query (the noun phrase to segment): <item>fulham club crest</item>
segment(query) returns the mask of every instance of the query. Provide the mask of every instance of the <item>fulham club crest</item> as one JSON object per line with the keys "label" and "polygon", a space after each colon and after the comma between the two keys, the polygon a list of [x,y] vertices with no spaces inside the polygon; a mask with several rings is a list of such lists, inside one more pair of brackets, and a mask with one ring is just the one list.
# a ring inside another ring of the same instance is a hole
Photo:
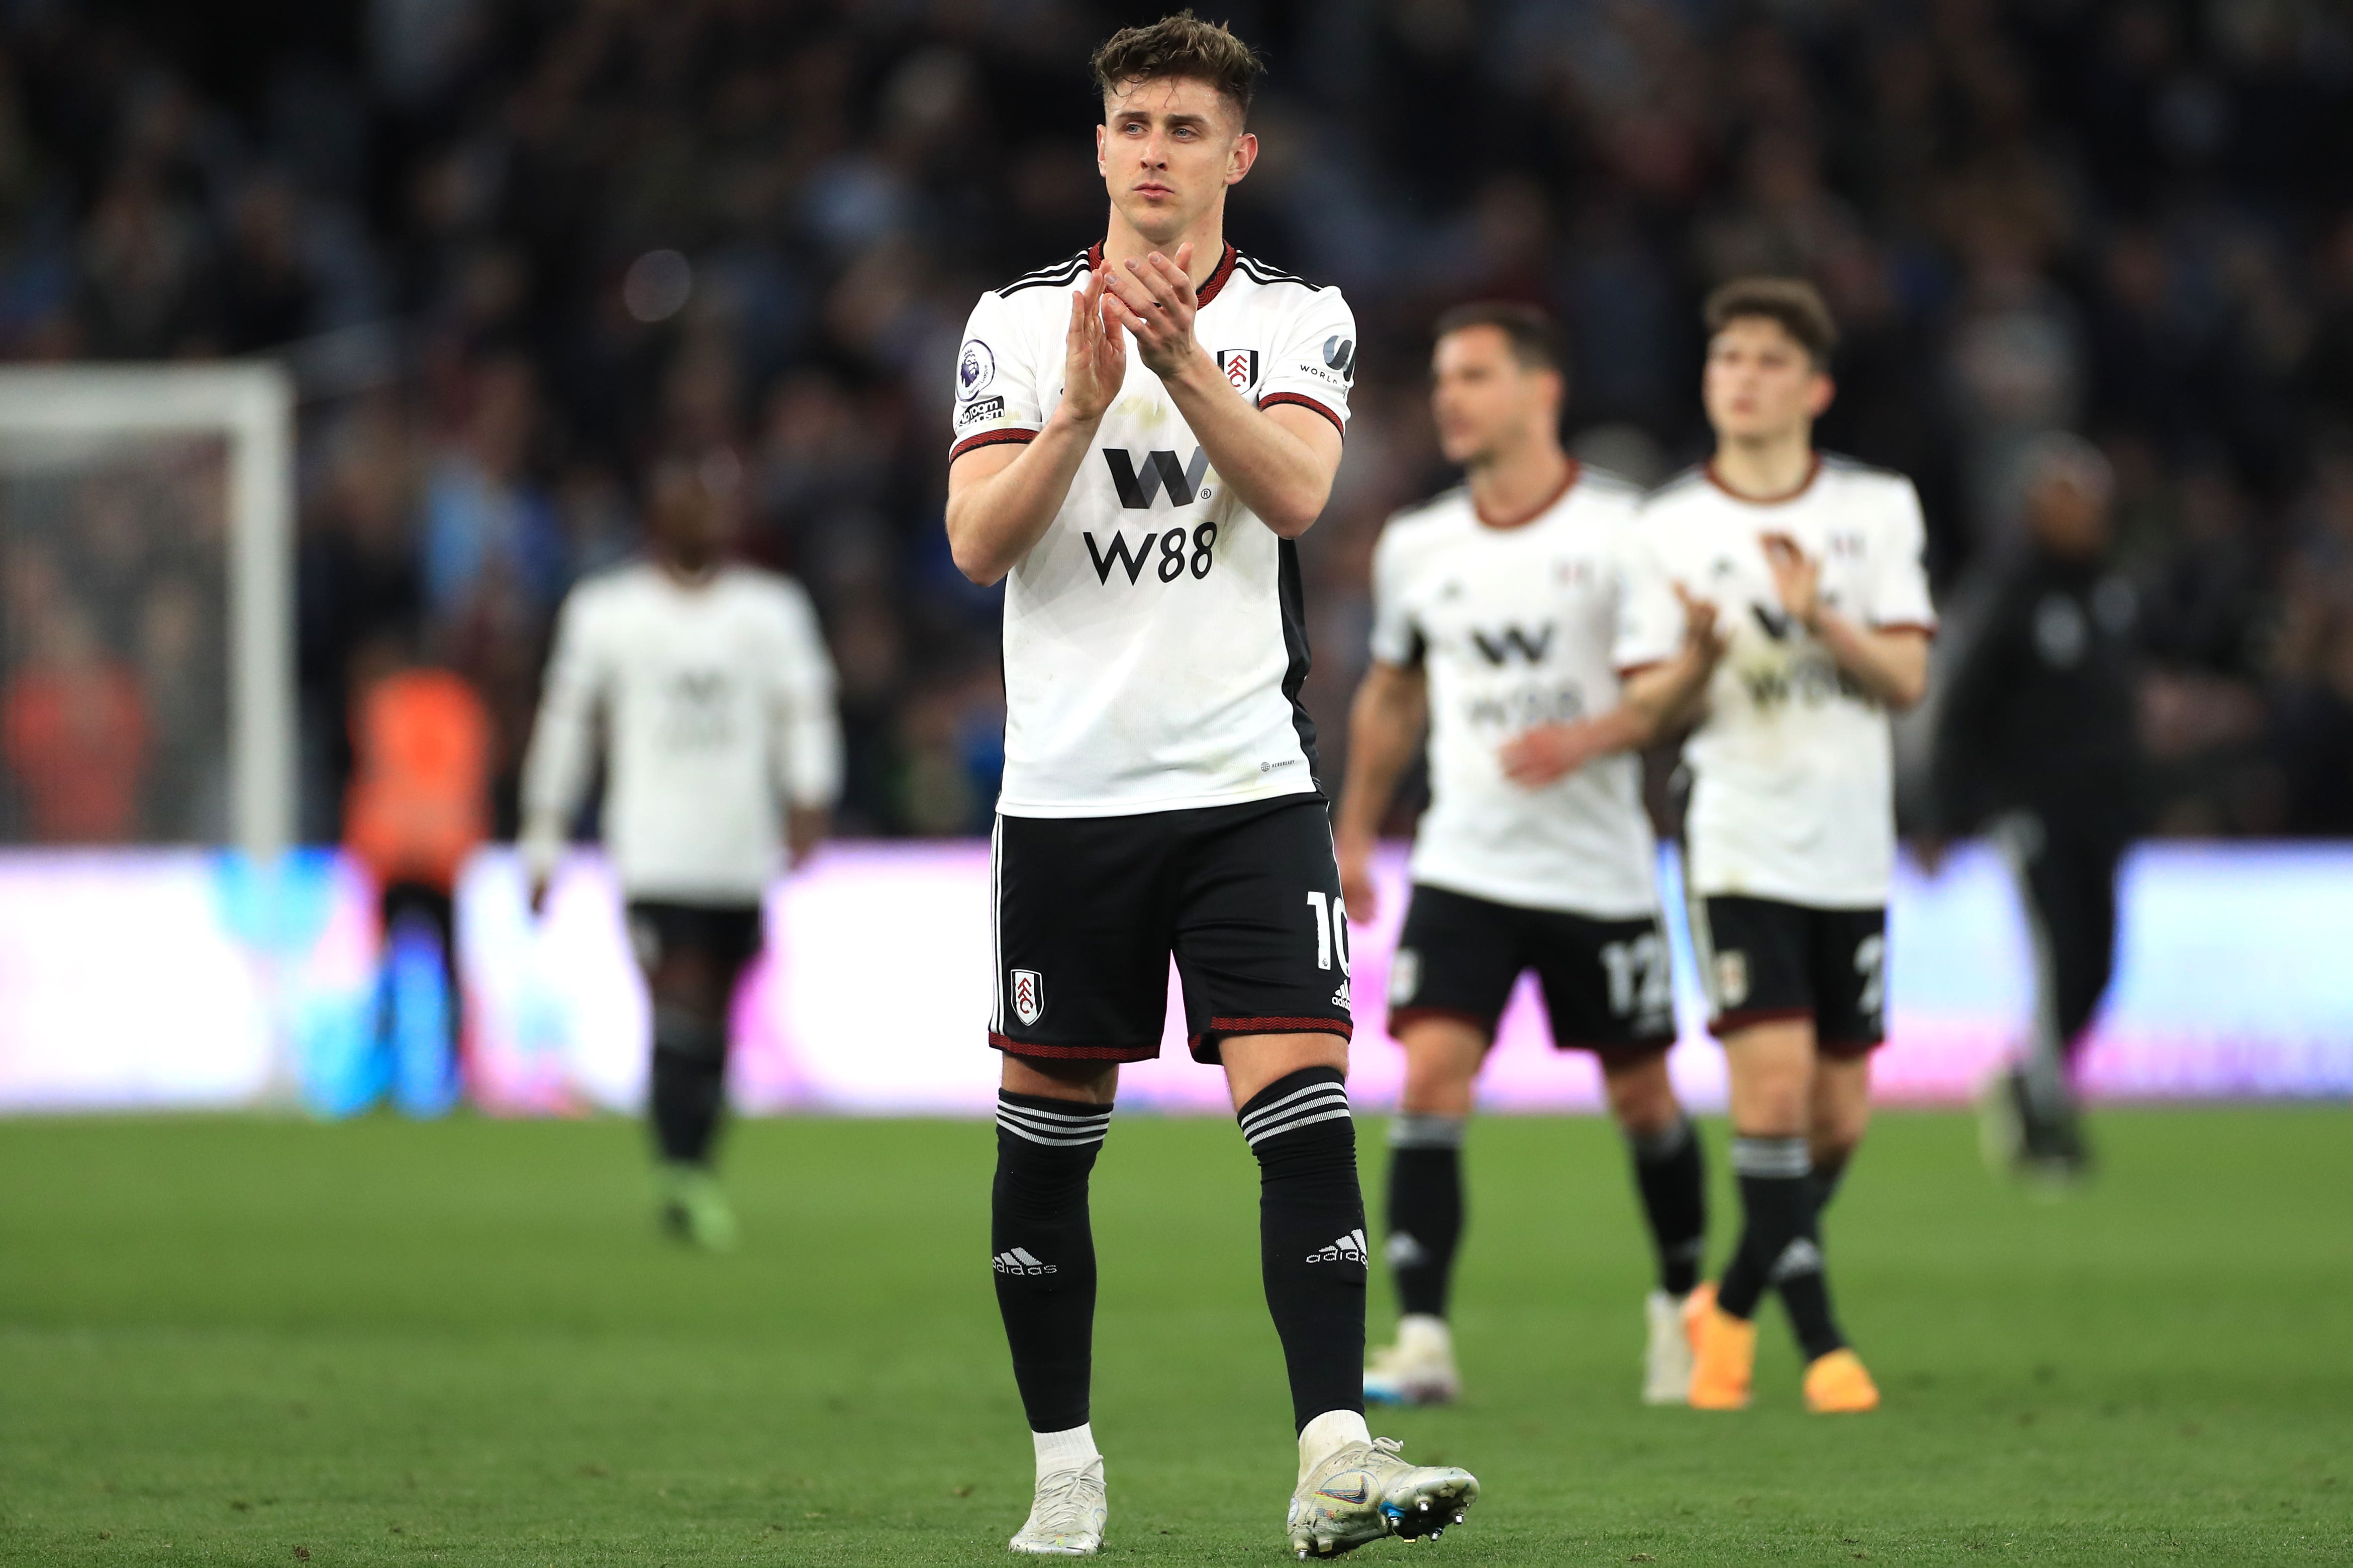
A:
{"label": "fulham club crest", "polygon": [[1012,1006],[1016,1016],[1024,1026],[1034,1026],[1042,1014],[1042,982],[1039,972],[1026,969],[1015,969],[1010,972]]}
{"label": "fulham club crest", "polygon": [[1255,349],[1219,351],[1216,357],[1219,370],[1238,391],[1247,391],[1257,383],[1259,376],[1259,353]]}

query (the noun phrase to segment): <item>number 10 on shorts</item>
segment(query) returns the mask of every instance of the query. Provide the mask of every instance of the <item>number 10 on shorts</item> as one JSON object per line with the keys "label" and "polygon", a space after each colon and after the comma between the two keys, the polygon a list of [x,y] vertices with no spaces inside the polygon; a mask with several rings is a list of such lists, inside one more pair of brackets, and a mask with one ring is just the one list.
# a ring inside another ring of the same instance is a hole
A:
{"label": "number 10 on shorts", "polygon": [[1319,890],[1311,890],[1306,895],[1306,901],[1313,912],[1315,932],[1318,969],[1327,971],[1333,968],[1335,956],[1340,972],[1345,975],[1349,973],[1345,907],[1339,898]]}

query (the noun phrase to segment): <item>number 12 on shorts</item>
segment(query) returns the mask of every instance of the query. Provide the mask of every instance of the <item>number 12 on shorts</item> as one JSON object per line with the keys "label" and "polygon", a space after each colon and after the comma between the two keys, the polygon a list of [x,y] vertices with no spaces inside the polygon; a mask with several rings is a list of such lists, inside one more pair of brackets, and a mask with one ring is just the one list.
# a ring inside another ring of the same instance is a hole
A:
{"label": "number 12 on shorts", "polygon": [[1315,930],[1318,969],[1327,971],[1333,968],[1335,955],[1340,971],[1345,975],[1349,973],[1345,907],[1338,897],[1318,890],[1312,890],[1306,893],[1306,901],[1313,912]]}

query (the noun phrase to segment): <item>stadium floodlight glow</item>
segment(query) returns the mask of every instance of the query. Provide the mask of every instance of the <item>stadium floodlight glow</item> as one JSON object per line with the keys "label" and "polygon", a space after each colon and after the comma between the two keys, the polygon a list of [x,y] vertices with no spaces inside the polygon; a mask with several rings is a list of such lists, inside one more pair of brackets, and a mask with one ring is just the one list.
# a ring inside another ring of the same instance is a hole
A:
{"label": "stadium floodlight glow", "polygon": [[247,362],[197,365],[30,366],[0,370],[0,453],[11,463],[53,462],[65,456],[103,458],[108,448],[160,437],[210,437],[226,444],[226,561],[227,615],[228,832],[236,846],[260,860],[271,860],[293,842],[296,821],[295,677],[292,642],[293,384],[288,373],[275,363]]}

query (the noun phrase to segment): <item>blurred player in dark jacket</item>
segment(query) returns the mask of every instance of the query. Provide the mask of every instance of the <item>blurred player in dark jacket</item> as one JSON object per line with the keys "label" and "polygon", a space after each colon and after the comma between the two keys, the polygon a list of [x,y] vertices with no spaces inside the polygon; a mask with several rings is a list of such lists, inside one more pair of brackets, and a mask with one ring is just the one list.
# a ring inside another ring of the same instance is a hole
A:
{"label": "blurred player in dark jacket", "polygon": [[2141,760],[2136,734],[2137,608],[2133,589],[2109,564],[2111,472],[2097,449],[2073,437],[2051,437],[2029,458],[2026,547],[2000,571],[1979,630],[1951,671],[1937,725],[1933,801],[1939,832],[1984,831],[2016,870],[2038,965],[2036,1012],[2022,1059],[1989,1085],[1985,1105],[1988,1158],[2024,1173],[2063,1179],[2083,1174],[2088,1160],[2069,1071],[2114,971],[2117,868],[2140,822]]}

